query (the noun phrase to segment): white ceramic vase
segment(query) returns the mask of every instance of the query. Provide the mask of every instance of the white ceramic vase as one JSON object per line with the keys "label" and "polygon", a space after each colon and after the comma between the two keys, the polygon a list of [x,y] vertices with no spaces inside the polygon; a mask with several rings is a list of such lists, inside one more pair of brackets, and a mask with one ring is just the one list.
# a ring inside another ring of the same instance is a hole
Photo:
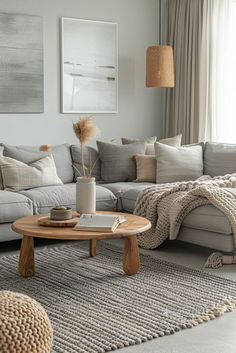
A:
{"label": "white ceramic vase", "polygon": [[96,211],[96,187],[95,178],[93,177],[90,178],[86,177],[77,177],[76,188],[76,211],[79,213],[88,213],[86,214],[95,213]]}

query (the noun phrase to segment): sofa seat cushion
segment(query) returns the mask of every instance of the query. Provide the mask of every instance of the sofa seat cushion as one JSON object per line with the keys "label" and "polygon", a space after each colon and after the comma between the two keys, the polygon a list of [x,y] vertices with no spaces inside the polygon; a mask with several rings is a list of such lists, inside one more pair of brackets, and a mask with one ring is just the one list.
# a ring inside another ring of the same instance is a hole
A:
{"label": "sofa seat cushion", "polygon": [[130,211],[125,209],[122,200],[123,202],[123,196],[127,191],[135,189],[140,190],[140,186],[142,190],[147,187],[153,185],[153,183],[144,183],[124,182],[118,182],[116,183],[112,183],[102,184],[102,186],[108,189],[116,196],[117,200],[117,211],[121,211],[123,210],[127,211],[131,212]]}
{"label": "sofa seat cushion", "polygon": [[[182,226],[189,228],[225,234],[232,234],[232,228],[230,223],[227,217],[218,209],[212,205],[205,205],[196,208],[188,214],[182,222]],[[122,201],[123,209],[128,212],[133,212],[135,207],[135,203],[137,198],[139,194],[146,186],[139,185],[139,187],[130,189],[122,194]]]}
{"label": "sofa seat cushion", "polygon": [[198,245],[224,252],[231,252],[235,251],[235,245],[234,238],[233,234],[226,234],[215,232],[210,232],[203,230],[194,229],[185,227],[181,227],[178,235],[177,240],[183,241],[189,243]]}
{"label": "sofa seat cushion", "polygon": [[205,205],[196,208],[187,215],[181,224],[185,227],[192,228],[214,232],[226,234],[232,234],[232,228],[230,223],[227,217],[218,209],[212,205]]}
{"label": "sofa seat cushion", "polygon": [[126,191],[125,190],[121,196],[121,198],[123,209],[123,210],[128,212],[133,213],[135,207],[135,203],[140,192],[147,188],[153,185],[156,185],[153,183],[133,183],[134,187],[130,188]]}
{"label": "sofa seat cushion", "polygon": [[[76,183],[71,183],[67,184],[54,186],[42,187],[29,190],[23,190],[19,192],[32,200],[33,204],[34,214],[46,213],[50,212],[51,208],[57,205],[63,205],[71,207],[74,211],[76,208]],[[110,190],[106,189],[101,186],[97,185],[96,188],[96,204],[97,210],[107,210],[111,211],[116,210],[116,206],[117,200]]]}
{"label": "sofa seat cushion", "polygon": [[13,192],[0,190],[0,223],[4,223],[13,222],[19,218],[33,215],[33,208],[32,201],[23,195]]}

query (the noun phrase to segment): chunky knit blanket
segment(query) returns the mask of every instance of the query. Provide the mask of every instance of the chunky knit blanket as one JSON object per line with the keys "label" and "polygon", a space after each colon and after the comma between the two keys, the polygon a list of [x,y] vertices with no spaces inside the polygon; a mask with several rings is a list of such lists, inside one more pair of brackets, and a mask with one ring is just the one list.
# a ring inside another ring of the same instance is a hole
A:
{"label": "chunky knit blanket", "polygon": [[211,204],[223,212],[229,220],[231,224],[236,245],[236,173],[223,176],[211,178],[208,176],[204,176],[194,181],[170,183],[157,185],[149,187],[139,194],[135,207],[134,214],[148,218],[152,224],[151,229],[146,232],[139,235],[138,240],[140,246],[147,249],[154,249],[164,242],[167,238],[176,239],[183,219],[195,208],[202,205]]}

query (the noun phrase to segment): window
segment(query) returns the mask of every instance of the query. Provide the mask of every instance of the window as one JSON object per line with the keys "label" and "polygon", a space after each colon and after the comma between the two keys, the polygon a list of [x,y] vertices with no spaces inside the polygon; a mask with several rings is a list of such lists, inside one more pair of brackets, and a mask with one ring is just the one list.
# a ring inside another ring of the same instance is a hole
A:
{"label": "window", "polygon": [[[222,38],[216,38],[215,46],[219,45],[216,42],[221,43],[216,51],[216,55],[219,56],[217,64],[215,66],[215,73],[214,85],[210,88],[217,91],[215,97],[216,101],[213,107],[216,111],[212,113],[215,118],[212,122],[213,127],[212,132],[212,140],[221,142],[236,143],[236,1],[234,1],[230,10],[229,18],[224,20],[221,24],[223,30],[218,32],[217,36],[222,35]],[[217,26],[217,22],[218,18],[216,21]]]}

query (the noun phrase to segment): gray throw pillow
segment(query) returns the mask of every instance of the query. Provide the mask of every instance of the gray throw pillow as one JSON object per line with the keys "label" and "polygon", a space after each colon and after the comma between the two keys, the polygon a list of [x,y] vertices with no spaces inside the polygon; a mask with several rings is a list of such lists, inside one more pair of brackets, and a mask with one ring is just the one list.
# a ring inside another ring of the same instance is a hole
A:
{"label": "gray throw pillow", "polygon": [[68,183],[73,182],[74,174],[70,150],[70,146],[66,144],[52,146],[52,150],[45,152],[39,150],[40,146],[22,146],[24,145],[16,146],[12,146],[4,143],[4,148],[3,155],[20,161],[24,163],[29,164],[34,162],[48,155],[52,154],[56,165],[57,173],[59,177],[63,183]]}
{"label": "gray throw pillow", "polygon": [[155,148],[157,163],[156,179],[156,183],[160,184],[163,183],[168,183],[182,181],[195,180],[203,175],[203,151],[202,144],[189,145],[178,147],[169,146],[161,143],[155,143]]}
{"label": "gray throw pillow", "polygon": [[236,144],[217,143],[211,142],[206,142],[204,154],[204,174],[207,174],[213,177],[216,176],[223,176],[221,175],[236,173]]}
{"label": "gray throw pillow", "polygon": [[[95,177],[96,181],[100,181],[101,179],[101,163],[99,157],[98,151],[94,148],[90,146],[84,146],[83,150],[84,154],[84,162],[86,167],[89,168],[94,165],[94,167],[92,173],[92,177]],[[73,164],[75,167],[74,169],[75,179],[83,174],[82,165],[81,150],[80,146],[76,145],[72,145],[71,148],[71,152]]]}
{"label": "gray throw pillow", "polygon": [[120,145],[98,141],[97,142],[98,149],[101,162],[101,177],[103,181],[108,183],[111,182],[132,181],[136,179],[136,170],[135,163],[132,157],[137,154],[144,154],[146,145],[144,142],[140,142],[124,145]]}

